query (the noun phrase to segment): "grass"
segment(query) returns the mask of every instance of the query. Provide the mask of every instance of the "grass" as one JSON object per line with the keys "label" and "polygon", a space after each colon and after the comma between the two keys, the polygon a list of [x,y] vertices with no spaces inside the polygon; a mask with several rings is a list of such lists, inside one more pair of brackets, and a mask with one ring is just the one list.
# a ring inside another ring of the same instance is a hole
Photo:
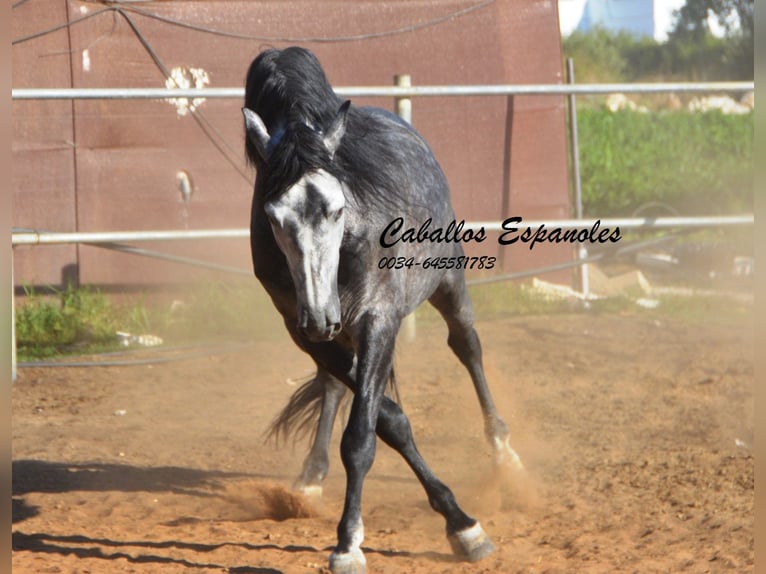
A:
{"label": "grass", "polygon": [[147,292],[130,298],[109,296],[96,289],[68,287],[51,295],[37,293],[28,288],[24,297],[17,300],[15,318],[18,360],[25,361],[117,350],[122,348],[117,332],[127,332],[134,335],[149,334],[161,337],[168,346],[210,341],[268,339],[284,332],[281,320],[263,291],[251,285],[214,282],[195,286],[172,298]]}
{"label": "grass", "polygon": [[79,289],[69,287],[53,296],[35,294],[33,290],[27,288],[25,303],[16,307],[16,336],[20,361],[32,358],[43,358],[83,350],[97,350],[109,348],[116,342],[116,330],[138,327],[137,318],[141,315],[138,309],[126,313],[119,310],[104,296],[97,291],[85,288]]}
{"label": "grass", "polygon": [[595,216],[629,216],[644,205],[658,202],[683,215],[735,213],[753,211],[753,155],[754,123],[753,114],[727,115],[718,112],[694,113],[680,111],[651,113],[624,111],[613,113],[606,109],[578,109],[578,126],[583,200],[587,214]]}

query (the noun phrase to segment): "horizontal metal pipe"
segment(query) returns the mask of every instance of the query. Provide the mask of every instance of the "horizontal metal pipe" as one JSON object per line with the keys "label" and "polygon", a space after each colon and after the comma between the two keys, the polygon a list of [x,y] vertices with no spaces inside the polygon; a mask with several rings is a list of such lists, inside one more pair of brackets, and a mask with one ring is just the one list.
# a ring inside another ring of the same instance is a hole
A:
{"label": "horizontal metal pipe", "polygon": [[19,99],[139,99],[193,98],[215,98],[242,99],[244,95],[244,88],[197,88],[179,89],[157,88],[39,88],[37,89],[12,89],[12,99]]}
{"label": "horizontal metal pipe", "polygon": [[33,231],[13,232],[12,237],[12,245],[19,245],[81,243],[107,243],[128,241],[132,242],[178,240],[209,239],[229,239],[249,238],[249,229],[243,228],[241,229],[191,230],[142,231],[98,232],[37,232]]}
{"label": "horizontal metal pipe", "polygon": [[[643,228],[642,229],[750,225],[754,224],[754,216],[750,214],[730,216],[665,217],[657,218],[613,218],[599,219],[533,220],[510,224],[503,228],[503,222],[496,221],[478,222],[466,222],[463,229],[477,230],[482,227],[487,231],[507,231],[514,227],[519,229],[530,228],[538,228],[543,225],[549,228],[577,229],[589,229],[598,223],[600,227],[628,229]],[[207,239],[232,239],[249,238],[249,228],[238,229],[194,230],[141,231],[99,232],[39,232],[26,230],[12,233],[12,245],[31,245],[77,243],[99,243]]]}
{"label": "horizontal metal pipe", "polygon": [[[754,82],[685,82],[679,83],[592,84],[482,85],[448,86],[384,86],[338,87],[335,91],[340,97],[409,97],[515,95],[548,95],[632,93],[653,93],[674,92],[681,93],[754,91]],[[43,99],[155,99],[180,98],[244,99],[244,88],[236,87],[224,88],[198,88],[178,89],[156,88],[12,88],[12,100]]]}
{"label": "horizontal metal pipe", "polygon": [[382,96],[401,97],[433,96],[530,95],[606,94],[619,93],[703,92],[754,91],[754,82],[705,82],[703,83],[646,83],[624,84],[581,84],[577,85],[563,84],[515,85],[476,85],[454,86],[414,86],[405,88],[395,87],[341,87],[336,90],[338,95],[364,97]]}

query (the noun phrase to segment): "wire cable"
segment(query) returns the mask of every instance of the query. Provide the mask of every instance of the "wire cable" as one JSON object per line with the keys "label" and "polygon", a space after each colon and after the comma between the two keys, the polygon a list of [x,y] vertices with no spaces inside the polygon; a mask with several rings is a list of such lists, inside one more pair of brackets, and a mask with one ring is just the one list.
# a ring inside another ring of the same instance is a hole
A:
{"label": "wire cable", "polygon": [[[233,32],[187,22],[158,14],[148,10],[134,6],[137,0],[115,0],[108,2],[97,2],[101,4],[108,4],[105,8],[82,17],[35,33],[12,41],[14,45],[47,35],[63,28],[69,27],[107,11],[128,11],[171,25],[199,32],[236,39],[278,43],[335,43],[368,40],[415,32],[420,30],[438,25],[459,18],[495,3],[496,0],[482,0],[464,8],[439,17],[422,22],[384,31],[344,36],[324,37],[280,37]],[[29,0],[20,0],[14,6],[20,5]]]}
{"label": "wire cable", "polygon": [[[243,169],[237,160],[230,155],[235,153],[232,147],[217,129],[211,123],[203,113],[197,109],[190,110],[192,116],[213,145],[226,160],[252,188],[253,181]],[[161,59],[149,41],[143,34],[130,16],[121,8],[115,9],[126,21],[143,47],[149,55],[163,75],[167,78],[172,78],[171,72]]]}
{"label": "wire cable", "polygon": [[[172,25],[200,32],[236,39],[253,40],[265,42],[304,43],[325,43],[348,42],[374,39],[409,33],[435,26],[460,17],[495,3],[495,0],[483,0],[460,10],[423,22],[385,31],[345,36],[323,37],[281,37],[265,36],[231,32],[181,21],[176,19],[161,15],[133,6],[125,6],[122,8]],[[116,0],[113,4],[123,4],[122,0]]]}
{"label": "wire cable", "polygon": [[53,33],[62,29],[69,28],[74,25],[80,23],[107,12],[113,12],[118,9],[111,7],[107,7],[100,10],[61,24],[37,32],[14,40],[12,41],[12,45],[20,44]]}

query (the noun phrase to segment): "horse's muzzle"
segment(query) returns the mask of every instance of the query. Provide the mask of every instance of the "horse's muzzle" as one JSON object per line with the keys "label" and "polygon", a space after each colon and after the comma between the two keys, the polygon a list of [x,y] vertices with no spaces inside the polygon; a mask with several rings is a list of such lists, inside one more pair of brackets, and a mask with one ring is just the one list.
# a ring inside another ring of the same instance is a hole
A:
{"label": "horse's muzzle", "polygon": [[332,340],[339,334],[342,329],[339,311],[332,310],[327,313],[324,312],[314,313],[304,308],[299,311],[297,328],[300,334],[311,342],[324,342]]}
{"label": "horse's muzzle", "polygon": [[308,327],[299,325],[299,332],[311,342],[324,342],[333,340],[342,330],[342,326],[340,322],[336,322],[326,326],[322,329]]}

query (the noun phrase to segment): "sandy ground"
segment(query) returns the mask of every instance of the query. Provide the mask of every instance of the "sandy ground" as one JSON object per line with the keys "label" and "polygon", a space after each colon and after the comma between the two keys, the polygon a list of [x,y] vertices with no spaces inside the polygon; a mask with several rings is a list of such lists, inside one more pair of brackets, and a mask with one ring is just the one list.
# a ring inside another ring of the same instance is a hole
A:
{"label": "sandy ground", "polygon": [[[524,475],[495,473],[469,378],[445,345],[446,331],[440,324],[421,324],[416,343],[399,345],[397,362],[403,406],[410,415],[421,452],[470,513],[479,518],[499,549],[475,566],[458,562],[451,556],[442,519],[430,510],[419,485],[398,456],[382,445],[364,490],[365,550],[371,573],[752,572],[754,555],[753,402],[753,339],[746,314],[728,325],[635,315],[580,314],[483,320],[476,324],[484,344],[487,374],[528,471]],[[331,470],[322,504],[314,505],[288,490],[300,467],[306,443],[279,448],[263,441],[263,431],[294,388],[285,380],[308,374],[311,364],[285,339],[252,345],[237,352],[150,366],[91,368],[22,369],[13,390],[13,573],[324,573],[341,507],[344,478],[338,454],[339,424],[333,441]]]}

